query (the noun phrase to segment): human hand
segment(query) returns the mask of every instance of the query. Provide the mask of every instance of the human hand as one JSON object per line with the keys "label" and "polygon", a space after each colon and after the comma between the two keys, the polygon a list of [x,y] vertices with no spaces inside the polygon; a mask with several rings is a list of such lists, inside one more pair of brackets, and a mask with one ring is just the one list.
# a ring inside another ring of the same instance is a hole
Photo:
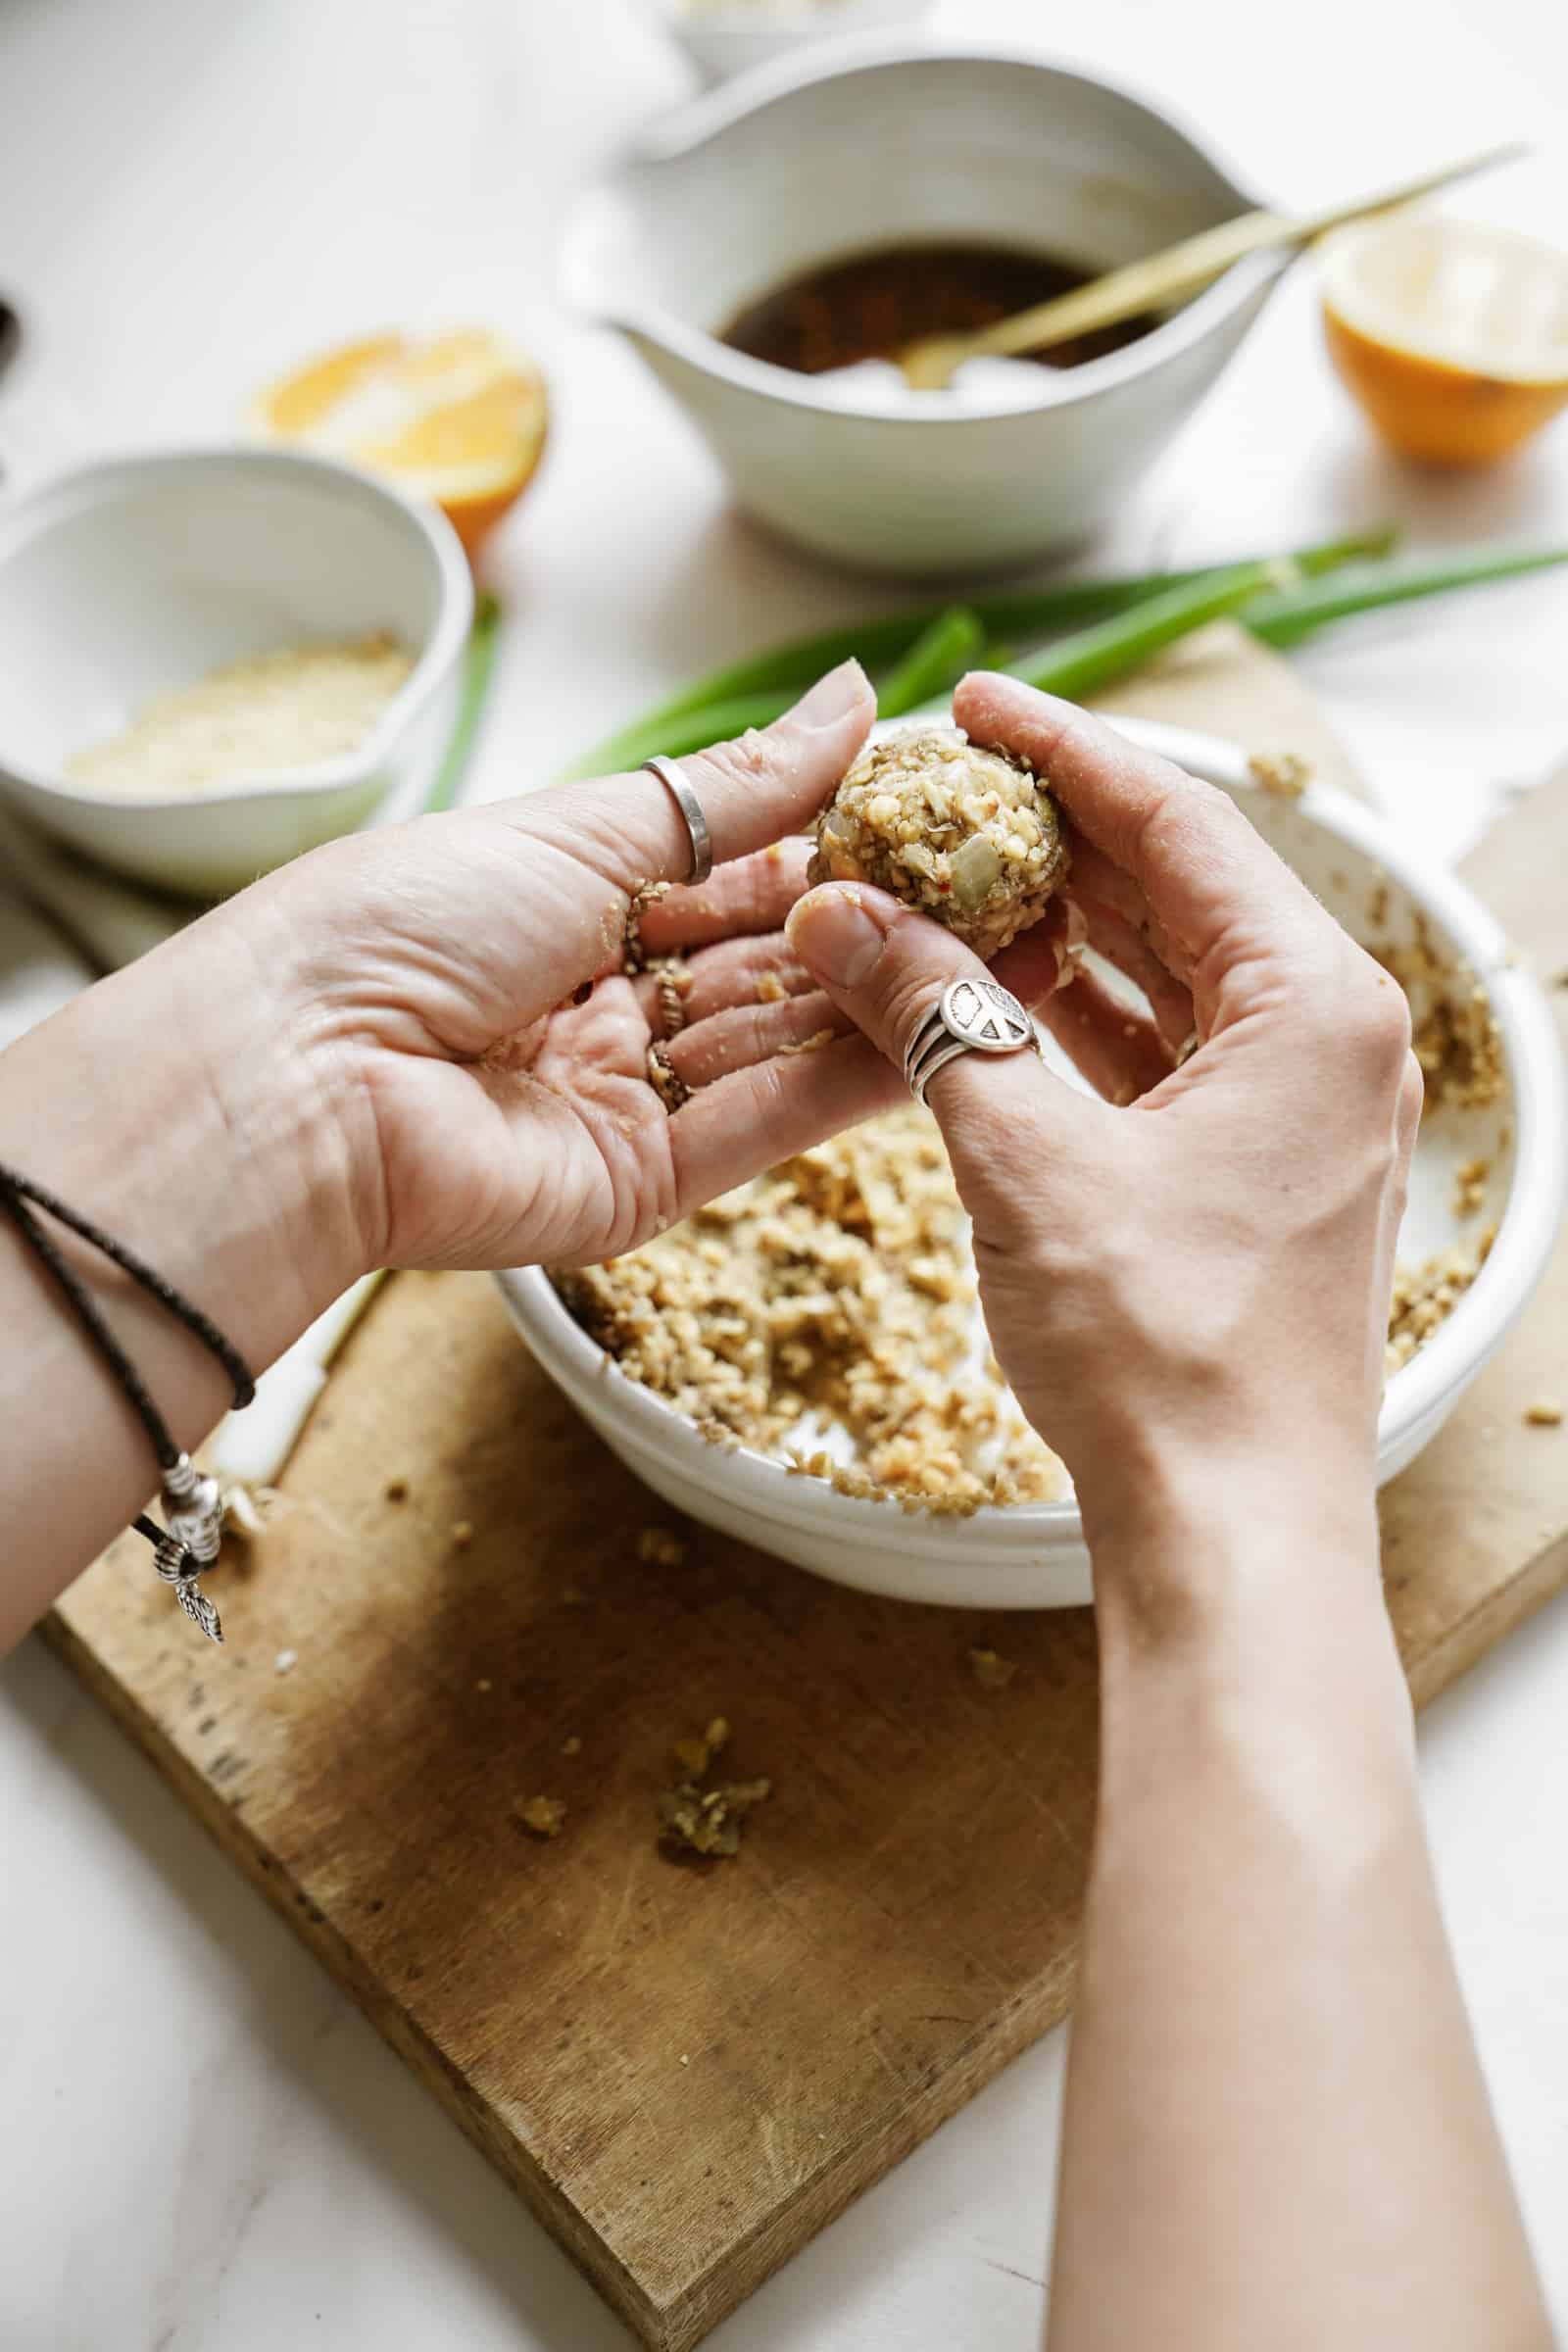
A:
{"label": "human hand", "polygon": [[[317,1104],[312,1152],[334,1175],[311,1184],[313,1233],[342,1234],[324,1289],[372,1264],[477,1266],[596,1260],[633,1248],[704,1200],[900,1097],[898,1077],[801,969],[782,939],[783,917],[804,887],[808,844],[799,836],[859,749],[875,713],[872,693],[858,665],[845,664],[768,730],[683,760],[713,833],[715,872],[701,889],[676,888],[641,915],[641,946],[649,959],[684,954],[681,996],[652,972],[622,976],[629,894],[689,870],[690,841],[667,788],[652,774],[618,776],[348,838],[277,871],[189,933],[180,949],[195,997],[224,993],[220,968],[244,971],[241,1035],[227,1013],[217,1028],[223,1057],[243,1051],[254,1073],[266,1041],[269,1091]],[[1012,970],[1012,985],[1031,998],[1056,978],[1051,951],[1038,945]],[[649,1048],[657,1045],[672,1078],[662,1098],[650,1082]],[[293,1146],[285,1189],[302,1198]]]}
{"label": "human hand", "polygon": [[[336,1171],[355,1264],[479,1265],[594,1259],[631,1248],[696,1204],[865,1112],[897,1092],[884,1063],[855,1037],[831,1052],[790,1053],[824,1029],[850,1030],[788,956],[780,926],[803,886],[808,844],[795,838],[834,787],[870,727],[875,702],[862,672],[846,663],[771,728],[682,762],[710,820],[716,865],[706,886],[672,891],[641,915],[641,946],[650,961],[685,952],[684,997],[621,970],[629,899],[642,883],[674,882],[690,868],[689,837],[667,788],[651,773],[612,777],[347,838],[276,871],[195,928],[178,947],[190,976],[211,990],[218,970],[251,972],[249,1065],[278,1064],[268,1085],[318,1104],[317,1152]],[[649,1047],[658,1043],[672,1074],[662,1100],[650,1081]],[[757,983],[771,972],[782,994],[761,1003]],[[231,1054],[233,1020],[217,1029]]]}
{"label": "human hand", "polygon": [[[1139,751],[1091,715],[997,675],[970,676],[955,696],[955,716],[975,741],[1020,752],[1042,770],[1071,825],[1074,862],[1066,889],[1094,949],[1146,990],[1151,1011],[1135,1012],[1092,967],[1037,1008],[1101,1099],[1079,1094],[1030,1056],[959,1055],[929,1087],[972,1226],[982,1295],[995,1350],[1028,1416],[1068,1462],[1093,1542],[1185,1480],[1191,1463],[1269,1463],[1283,1491],[1298,1466],[1305,1487],[1323,1493],[1341,1470],[1369,1495],[1394,1253],[1422,1090],[1403,995],[1271,852],[1228,796]],[[787,931],[801,961],[895,1063],[946,984],[984,967],[944,929],[870,889],[828,885],[800,901]]]}

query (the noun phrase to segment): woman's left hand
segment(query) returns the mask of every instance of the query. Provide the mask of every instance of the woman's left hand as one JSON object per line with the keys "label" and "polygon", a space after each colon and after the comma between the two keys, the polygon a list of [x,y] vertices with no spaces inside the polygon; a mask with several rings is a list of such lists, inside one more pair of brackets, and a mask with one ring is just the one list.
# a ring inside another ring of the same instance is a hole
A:
{"label": "woman's left hand", "polygon": [[[267,980],[266,1031],[289,1062],[285,1082],[324,1107],[327,1152],[344,1171],[363,1264],[476,1266],[596,1260],[634,1247],[699,1203],[892,1099],[897,1080],[789,956],[781,925],[804,886],[807,825],[859,748],[874,716],[874,696],[853,662],[832,673],[773,727],[683,761],[712,832],[714,873],[701,888],[671,888],[640,912],[641,974],[624,971],[629,905],[645,884],[678,884],[691,867],[690,838],[668,788],[650,772],[621,775],[349,838],[278,871],[185,936],[187,957],[202,931]],[[657,967],[680,955],[679,984]],[[832,1050],[802,1052],[831,1031]]]}
{"label": "woman's left hand", "polygon": [[[690,838],[668,788],[650,772],[622,775],[349,838],[283,868],[212,916],[213,947],[265,978],[267,1032],[285,1058],[284,1081],[298,1098],[324,1105],[325,1151],[346,1189],[355,1267],[592,1262],[629,1250],[717,1194],[900,1098],[899,1075],[812,982],[783,940],[783,921],[804,888],[808,843],[800,837],[862,745],[875,715],[874,694],[858,663],[835,669],[775,725],[681,762],[710,826],[715,870],[701,888],[677,887],[690,868]],[[1056,985],[1055,924],[1048,922],[1004,958],[1002,975],[1030,1002]],[[623,972],[628,906],[643,884],[676,884],[639,917],[644,963],[680,956],[679,975]],[[180,944],[198,981],[202,924]]]}

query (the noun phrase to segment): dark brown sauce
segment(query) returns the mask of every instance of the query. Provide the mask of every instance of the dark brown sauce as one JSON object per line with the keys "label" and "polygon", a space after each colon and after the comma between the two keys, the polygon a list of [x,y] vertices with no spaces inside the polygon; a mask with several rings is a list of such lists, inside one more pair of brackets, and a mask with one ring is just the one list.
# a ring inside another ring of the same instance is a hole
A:
{"label": "dark brown sauce", "polygon": [[[813,374],[873,359],[890,359],[906,345],[925,336],[975,330],[1073,290],[1097,273],[1054,256],[990,243],[925,242],[878,247],[800,273],[743,310],[719,332],[722,342],[743,354],[793,371]],[[1152,329],[1159,320],[1149,315],[1066,342],[1039,355],[1039,364],[1067,368],[1117,350]]]}

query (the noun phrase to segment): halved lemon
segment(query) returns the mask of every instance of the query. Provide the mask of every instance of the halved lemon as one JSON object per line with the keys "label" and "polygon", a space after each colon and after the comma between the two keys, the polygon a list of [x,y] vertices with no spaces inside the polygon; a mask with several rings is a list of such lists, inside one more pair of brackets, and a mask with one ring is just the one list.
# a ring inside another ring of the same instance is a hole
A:
{"label": "halved lemon", "polygon": [[1326,335],[1334,365],[1377,430],[1398,451],[1421,460],[1450,466],[1480,465],[1506,454],[1540,428],[1568,401],[1568,256],[1524,236],[1430,215],[1396,214],[1338,231],[1319,248]]}
{"label": "halved lemon", "polygon": [[543,377],[530,360],[484,330],[463,330],[420,342],[395,333],[370,337],[324,355],[269,386],[256,403],[256,424],[269,438],[288,440],[378,469],[442,506],[471,556],[527,485],[539,463],[548,425],[548,399]]}

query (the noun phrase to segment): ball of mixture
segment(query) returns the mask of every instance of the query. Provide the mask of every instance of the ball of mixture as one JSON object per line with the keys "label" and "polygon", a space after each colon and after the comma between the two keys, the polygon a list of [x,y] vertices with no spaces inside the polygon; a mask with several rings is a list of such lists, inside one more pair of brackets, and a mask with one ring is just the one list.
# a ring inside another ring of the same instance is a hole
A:
{"label": "ball of mixture", "polygon": [[903,731],[867,748],[852,766],[818,820],[808,882],[860,881],[875,885],[941,921],[987,961],[1042,916],[1069,862],[1057,810],[1033,768],[1015,757],[976,747],[957,729],[925,726]]}

